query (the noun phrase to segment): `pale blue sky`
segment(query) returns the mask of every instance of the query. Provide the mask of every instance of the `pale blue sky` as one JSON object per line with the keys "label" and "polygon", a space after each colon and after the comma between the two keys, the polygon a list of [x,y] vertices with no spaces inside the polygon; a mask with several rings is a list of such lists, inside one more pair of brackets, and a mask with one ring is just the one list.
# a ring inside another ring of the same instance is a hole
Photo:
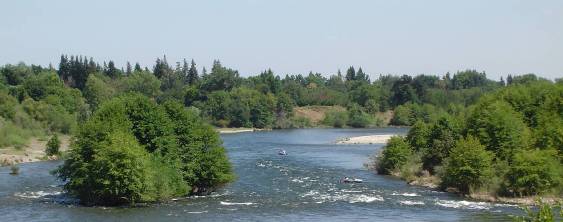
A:
{"label": "pale blue sky", "polygon": [[563,1],[474,0],[468,1],[406,0],[366,1],[293,0],[265,1],[251,0],[164,1],[66,0],[0,0],[0,64],[24,62],[39,64],[58,64],[60,54],[79,54],[93,57],[98,61],[111,59],[121,66],[126,61],[138,62],[151,68],[156,57],[166,54],[170,63],[186,58],[194,58],[198,64],[209,67],[213,59],[220,59],[226,66],[237,69],[244,75],[253,75],[271,67],[277,74],[319,72],[331,74],[350,65],[361,66],[372,76],[380,74],[441,74],[469,68],[487,72],[490,78],[498,79],[500,75],[529,73],[533,72],[550,79],[563,77]]}

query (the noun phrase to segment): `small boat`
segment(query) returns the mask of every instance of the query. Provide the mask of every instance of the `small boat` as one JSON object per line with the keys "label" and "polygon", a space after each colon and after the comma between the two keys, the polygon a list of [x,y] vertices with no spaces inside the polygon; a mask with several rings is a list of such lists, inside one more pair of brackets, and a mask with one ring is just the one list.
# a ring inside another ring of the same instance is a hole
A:
{"label": "small boat", "polygon": [[356,178],[351,178],[345,177],[345,178],[341,180],[344,183],[362,183],[363,181],[362,179]]}
{"label": "small boat", "polygon": [[282,150],[279,150],[278,154],[281,155],[285,155],[283,156],[287,155],[287,152],[285,150],[281,149]]}

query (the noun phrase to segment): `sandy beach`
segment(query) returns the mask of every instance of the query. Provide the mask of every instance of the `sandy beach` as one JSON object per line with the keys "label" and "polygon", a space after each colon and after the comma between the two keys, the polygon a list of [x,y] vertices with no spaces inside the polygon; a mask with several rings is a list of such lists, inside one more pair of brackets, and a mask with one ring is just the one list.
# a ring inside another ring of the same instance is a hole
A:
{"label": "sandy beach", "polygon": [[[17,149],[12,147],[0,148],[0,166],[7,165],[16,164],[20,163],[33,162],[45,160],[50,158],[45,156],[45,151],[47,140],[40,140],[37,138],[32,138],[26,146],[20,149]],[[61,143],[60,151],[64,151],[68,150],[69,145],[70,137],[66,135],[62,135],[64,136],[59,136]]]}
{"label": "sandy beach", "polygon": [[336,141],[337,144],[383,144],[387,142],[391,137],[396,136],[395,134],[388,134],[384,135],[372,135],[364,136],[352,137],[341,139]]}
{"label": "sandy beach", "polygon": [[258,131],[262,131],[265,129],[247,128],[218,128],[215,130],[221,134],[229,134],[236,133],[251,132]]}

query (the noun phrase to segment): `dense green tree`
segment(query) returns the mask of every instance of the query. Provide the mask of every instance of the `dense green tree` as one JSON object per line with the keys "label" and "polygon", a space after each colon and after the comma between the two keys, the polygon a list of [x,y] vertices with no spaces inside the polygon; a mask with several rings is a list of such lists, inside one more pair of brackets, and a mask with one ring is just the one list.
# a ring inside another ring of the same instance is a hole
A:
{"label": "dense green tree", "polygon": [[155,76],[148,72],[142,71],[144,72],[135,72],[131,75],[123,78],[121,80],[118,84],[121,92],[137,92],[149,97],[153,98],[163,93],[160,91],[161,81],[155,77]]}
{"label": "dense green tree", "polygon": [[0,91],[0,117],[2,117],[8,119],[13,119],[16,113],[16,105],[18,104],[17,99],[4,92]]}
{"label": "dense green tree", "polygon": [[391,103],[396,106],[401,105],[408,102],[415,102],[415,103],[419,102],[416,92],[412,86],[411,87],[412,81],[412,77],[407,75],[403,75],[400,79],[393,84],[392,90],[393,94],[392,101]]}
{"label": "dense green tree", "polygon": [[395,170],[407,162],[408,158],[412,155],[411,149],[406,141],[401,137],[395,136],[390,139],[379,156],[377,158],[377,162],[376,169],[379,174],[391,174]]}
{"label": "dense green tree", "polygon": [[417,121],[412,127],[409,131],[406,137],[406,139],[412,148],[416,151],[426,151],[426,149],[428,149],[430,130],[429,126],[422,121]]}
{"label": "dense green tree", "polygon": [[480,144],[477,138],[469,137],[466,139],[462,139],[457,142],[455,147],[450,152],[449,156],[444,161],[444,174],[442,177],[442,186],[447,187],[456,187],[461,193],[468,194],[472,189],[476,189],[485,184],[492,177],[492,167],[493,153],[486,150],[484,146]]}
{"label": "dense green tree", "polygon": [[475,136],[490,150],[494,152],[498,158],[505,160],[510,160],[515,151],[527,147],[530,139],[529,130],[524,123],[520,114],[514,111],[506,102],[498,101],[494,102],[483,102],[477,106],[468,120],[467,129],[468,134]]}
{"label": "dense green tree", "polygon": [[89,105],[90,105],[92,109],[95,109],[103,102],[110,99],[115,93],[113,87],[100,78],[95,75],[90,75],[83,91],[84,97]]}
{"label": "dense green tree", "polygon": [[422,161],[423,159],[423,168],[430,171],[430,172],[434,172],[434,167],[442,164],[443,160],[448,157],[449,153],[455,146],[456,141],[461,138],[461,128],[459,122],[451,117],[445,116],[440,118],[437,122],[432,125],[428,139],[428,148],[423,154]]}
{"label": "dense green tree", "polygon": [[514,155],[510,169],[507,175],[506,192],[519,196],[526,195],[532,195],[561,192],[561,187],[563,175],[563,168],[561,164],[555,157],[555,151],[551,150],[542,151],[538,150],[527,150],[525,151],[520,151]]}
{"label": "dense green tree", "polygon": [[211,92],[217,90],[226,90],[228,91],[240,85],[240,79],[238,71],[227,68],[222,66],[220,62],[217,59],[214,63],[210,74],[202,76],[202,82],[201,89],[207,92]]}
{"label": "dense green tree", "polygon": [[121,75],[121,71],[115,67],[115,66],[114,62],[110,60],[108,64],[107,68],[104,69],[104,74],[109,77],[113,79],[114,79],[120,76]]}

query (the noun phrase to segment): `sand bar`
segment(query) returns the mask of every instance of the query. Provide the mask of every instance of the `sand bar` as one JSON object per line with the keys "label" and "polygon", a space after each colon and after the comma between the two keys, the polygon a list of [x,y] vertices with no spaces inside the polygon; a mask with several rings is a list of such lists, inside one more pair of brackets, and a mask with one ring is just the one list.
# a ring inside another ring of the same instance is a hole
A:
{"label": "sand bar", "polygon": [[398,135],[396,134],[386,134],[384,135],[372,135],[364,136],[352,137],[341,139],[336,141],[337,144],[382,144],[387,143],[388,140],[392,137]]}

